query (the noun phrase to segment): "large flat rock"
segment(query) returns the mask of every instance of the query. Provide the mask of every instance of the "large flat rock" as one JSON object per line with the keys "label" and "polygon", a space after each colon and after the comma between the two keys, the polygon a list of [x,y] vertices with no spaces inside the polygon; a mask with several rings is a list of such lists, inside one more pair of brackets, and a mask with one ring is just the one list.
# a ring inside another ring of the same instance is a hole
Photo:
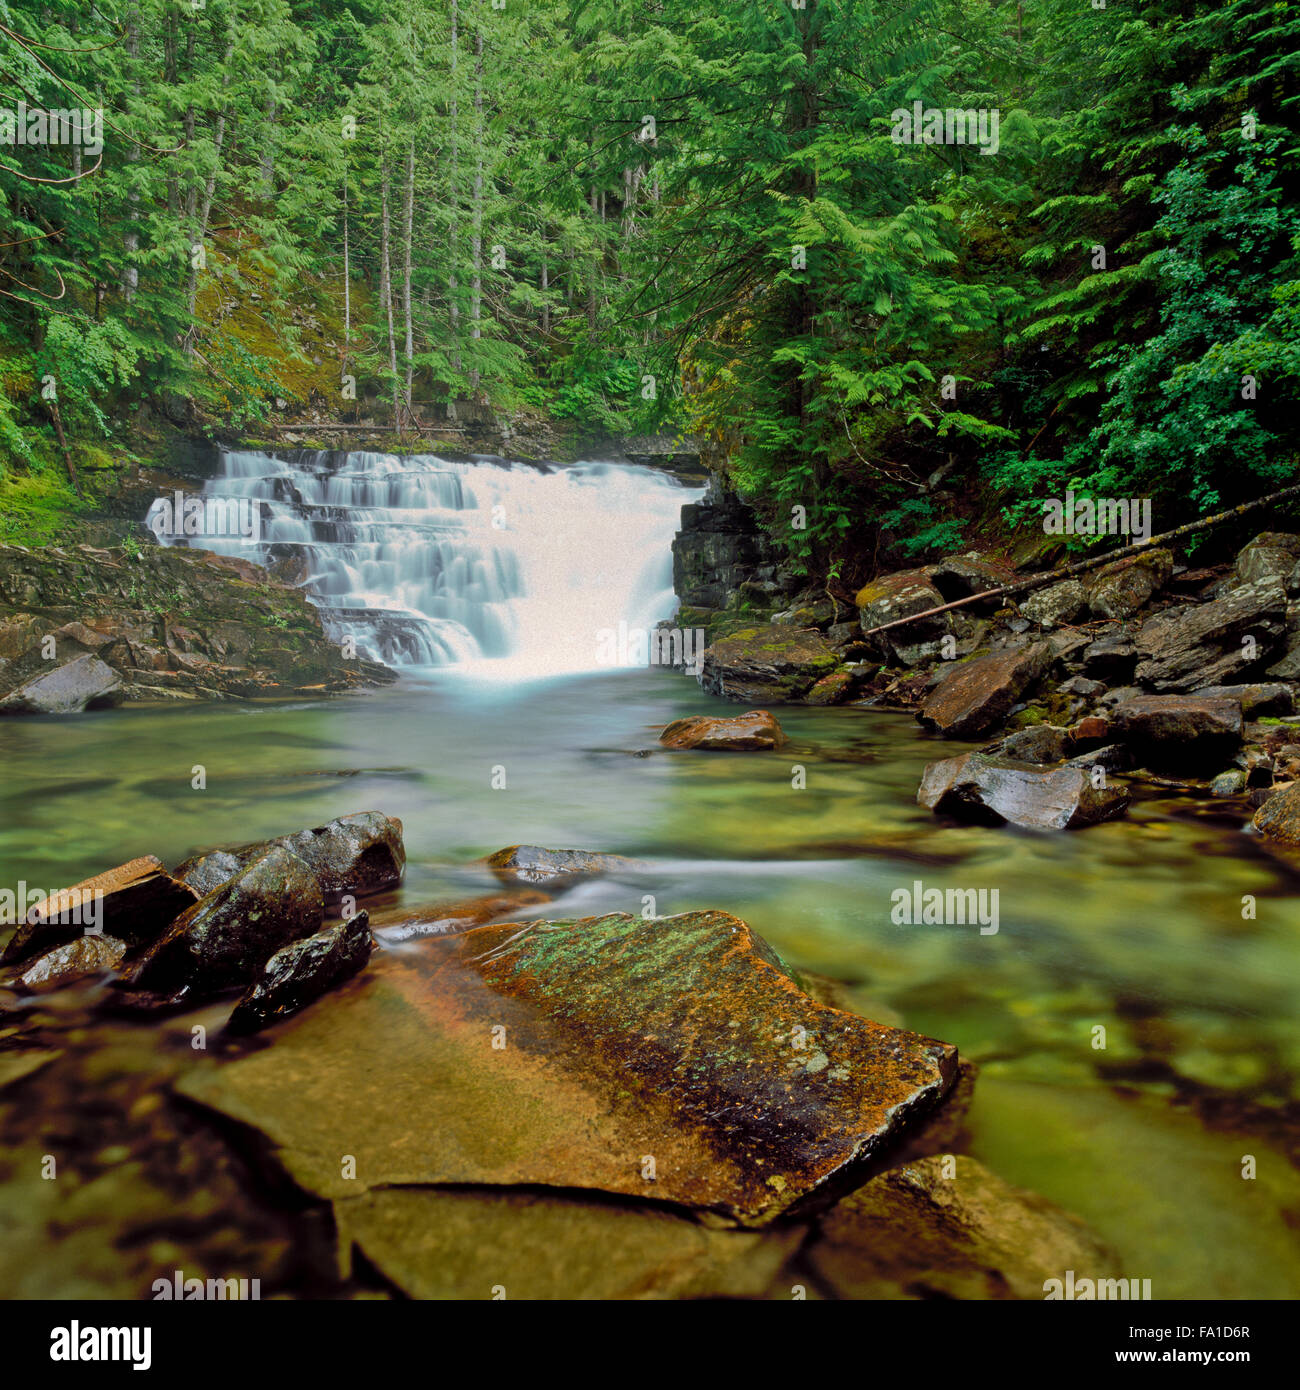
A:
{"label": "large flat rock", "polygon": [[766,945],[735,917],[707,910],[654,921],[619,914],[583,920],[490,926],[422,942],[418,950],[377,955],[370,970],[296,1019],[267,1031],[273,1046],[231,1062],[202,1062],[180,1084],[182,1092],[264,1132],[297,1183],[326,1199],[347,1199],[390,1185],[467,1184],[597,1190],[703,1209],[744,1224],[760,1225],[790,1209],[845,1170],[891,1146],[945,1095],[957,1075],[954,1047],[824,1006],[803,992]]}
{"label": "large flat rock", "polygon": [[946,737],[973,738],[984,735],[1003,723],[1023,691],[1046,672],[1054,657],[1049,643],[1041,642],[989,654],[956,664],[934,689],[917,716],[921,723]]}

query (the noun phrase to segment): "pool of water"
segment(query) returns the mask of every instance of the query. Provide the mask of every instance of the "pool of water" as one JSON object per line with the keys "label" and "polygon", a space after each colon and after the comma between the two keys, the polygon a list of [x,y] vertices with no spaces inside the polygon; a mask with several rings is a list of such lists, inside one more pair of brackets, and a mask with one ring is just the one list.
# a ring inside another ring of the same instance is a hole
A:
{"label": "pool of water", "polygon": [[[65,720],[0,721],[0,884],[55,888],[142,853],[172,864],[196,850],[280,834],[357,810],[381,810],[403,820],[409,873],[395,904],[464,896],[490,884],[475,859],[514,842],[611,851],[647,861],[644,871],[585,883],[541,911],[552,916],[719,907],[746,918],[793,966],[841,981],[858,1011],[950,1041],[982,1067],[971,1118],[974,1153],[1002,1175],[1077,1212],[1119,1251],[1129,1276],[1151,1278],[1156,1297],[1293,1297],[1300,1294],[1300,1181],[1289,1157],[1300,1090],[1300,900],[1297,877],[1215,803],[1140,798],[1126,819],[1068,835],[948,825],[914,804],[923,764],[959,748],[934,742],[904,716],[847,708],[778,710],[791,743],[775,754],[670,753],[657,747],[657,728],[681,714],[735,711],[670,671],[623,671],[508,687],[446,673],[406,677],[393,689],[336,701],[124,709]],[[997,906],[996,929],[895,922],[895,895],[923,886],[982,890]]]}

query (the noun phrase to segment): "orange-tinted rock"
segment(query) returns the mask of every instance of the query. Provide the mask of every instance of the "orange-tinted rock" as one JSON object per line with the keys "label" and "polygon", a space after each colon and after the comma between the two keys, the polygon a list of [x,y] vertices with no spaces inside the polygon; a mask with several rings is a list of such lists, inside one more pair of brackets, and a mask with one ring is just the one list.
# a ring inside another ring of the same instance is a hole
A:
{"label": "orange-tinted rock", "polygon": [[1289,845],[1300,845],[1300,780],[1275,792],[1255,813],[1252,823],[1256,831],[1273,841]]}
{"label": "orange-tinted rock", "polygon": [[786,740],[778,722],[767,710],[755,710],[730,718],[698,716],[676,720],[666,726],[660,736],[660,743],[672,749],[698,749],[714,751],[749,751],[780,748]]}
{"label": "orange-tinted rock", "polygon": [[553,850],[535,846],[516,845],[497,851],[484,861],[500,879],[509,882],[524,882],[533,883],[566,878],[572,876],[624,871],[637,872],[646,867],[642,862],[621,856],[582,850]]}
{"label": "orange-tinted rock", "polygon": [[135,944],[143,944],[157,939],[183,910],[196,903],[197,893],[167,873],[157,858],[145,855],[55,892],[31,908],[0,958],[0,963],[12,963],[80,936],[87,926]]}
{"label": "orange-tinted rock", "polygon": [[[201,1066],[180,1086],[184,1093],[266,1133],[295,1182],[322,1197],[342,1199],[397,1184],[480,1184],[598,1190],[715,1211],[747,1224],[765,1224],[831,1182],[850,1181],[858,1165],[905,1137],[947,1093],[958,1071],[955,1048],[826,1007],[803,993],[772,952],[743,922],[722,912],[697,912],[658,920],[627,916],[492,926],[432,940],[419,952],[381,954],[360,981],[279,1028],[274,1048],[229,1063]],[[356,1178],[342,1178],[337,1155],[354,1155]]]}
{"label": "orange-tinted rock", "polygon": [[1046,643],[1037,643],[987,655],[956,664],[929,696],[917,717],[922,724],[935,729],[946,737],[975,738],[989,732],[1004,721],[1024,690],[1046,671],[1052,660],[1051,647]]}

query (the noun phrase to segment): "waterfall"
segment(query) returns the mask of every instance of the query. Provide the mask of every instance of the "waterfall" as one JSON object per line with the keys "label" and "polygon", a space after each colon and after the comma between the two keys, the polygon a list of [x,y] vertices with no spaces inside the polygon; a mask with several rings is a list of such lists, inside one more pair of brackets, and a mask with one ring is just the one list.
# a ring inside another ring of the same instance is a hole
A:
{"label": "waterfall", "polygon": [[253,516],[253,525],[171,536],[172,541],[245,556],[304,587],[334,641],[354,640],[356,653],[397,666],[449,668],[512,681],[596,669],[608,662],[599,635],[619,626],[648,630],[674,612],[671,547],[683,503],[697,500],[701,492],[656,469],[600,462],[539,466],[482,458],[456,462],[430,454],[399,456],[375,452],[295,451],[291,460],[260,452],[222,451],[220,473],[204,487],[204,505],[219,514]]}

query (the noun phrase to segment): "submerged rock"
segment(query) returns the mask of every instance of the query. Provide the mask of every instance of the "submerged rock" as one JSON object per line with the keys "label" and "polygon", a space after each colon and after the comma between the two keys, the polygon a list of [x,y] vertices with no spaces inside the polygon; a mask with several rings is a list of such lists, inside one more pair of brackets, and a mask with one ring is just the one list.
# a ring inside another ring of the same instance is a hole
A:
{"label": "submerged rock", "polygon": [[406,865],[401,820],[373,811],[346,815],[322,826],[228,850],[219,850],[187,860],[175,869],[176,876],[205,895],[229,880],[245,867],[276,846],[287,848],[312,869],[326,903],[333,903],[347,895],[364,896],[399,885]]}
{"label": "submerged rock", "polygon": [[363,910],[353,917],[280,949],[267,961],[262,974],[238,1001],[225,1028],[230,1033],[251,1033],[290,1016],[362,970],[368,962],[374,945],[367,913]]}
{"label": "submerged rock", "polygon": [[66,714],[107,707],[120,702],[124,695],[123,683],[117,673],[93,654],[84,654],[28,681],[0,698],[0,714]]}
{"label": "submerged rock", "polygon": [[[656,921],[619,914],[582,920],[493,926],[427,941],[418,953],[382,953],[372,964],[360,989],[342,991],[279,1028],[274,1048],[236,1060],[199,1066],[180,1084],[183,1093],[265,1132],[295,1182],[332,1200],[398,1184],[481,1184],[593,1189],[717,1212],[746,1224],[765,1224],[906,1136],[952,1087],[958,1063],[952,1046],[827,1008],[803,993],[772,952],[743,922],[722,912],[694,912]],[[342,1176],[337,1155],[354,1155],[356,1178]]]}
{"label": "submerged rock", "polygon": [[952,738],[975,738],[987,733],[1004,721],[1025,689],[1044,674],[1052,660],[1052,648],[1043,642],[990,654],[957,664],[943,678],[926,701],[917,717],[922,724]]}
{"label": "submerged rock", "polygon": [[143,856],[56,891],[30,909],[0,957],[0,963],[8,964],[81,936],[87,925],[136,945],[155,941],[180,913],[195,903],[198,896],[193,889],[169,875],[156,857]]}
{"label": "submerged rock", "polygon": [[762,1232],[711,1228],[664,1209],[581,1199],[578,1194],[482,1189],[405,1188],[378,1189],[335,1204],[341,1244],[358,1246],[373,1265],[408,1296],[420,1299],[490,1299],[497,1288],[510,1300],[623,1300],[707,1297],[757,1298],[763,1295],[804,1234],[799,1227]]}
{"label": "submerged rock", "polygon": [[1159,770],[1221,766],[1239,748],[1243,735],[1242,707],[1236,700],[1203,696],[1142,696],[1119,704],[1109,714],[1114,731],[1146,765]]}
{"label": "submerged rock", "polygon": [[580,850],[553,850],[535,846],[516,845],[497,851],[484,861],[500,879],[509,882],[519,881],[533,883],[565,878],[570,876],[625,871],[636,872],[645,870],[646,864],[623,856]]}
{"label": "submerged rock", "polygon": [[395,943],[427,936],[449,934],[503,919],[522,908],[538,906],[552,900],[550,895],[539,890],[514,890],[461,901],[436,903],[416,908],[395,908],[371,913],[372,931],[382,932],[385,943]]}
{"label": "submerged rock", "polygon": [[753,751],[779,748],[787,741],[776,718],[765,710],[755,710],[730,718],[698,716],[676,720],[666,726],[660,736],[660,743],[672,749],[697,749],[715,751]]}
{"label": "submerged rock", "polygon": [[925,1158],[888,1171],[841,1201],[822,1219],[820,1235],[806,1253],[813,1270],[843,1299],[923,1298],[1043,1300],[1048,1282],[1073,1268],[1080,1278],[1112,1278],[1119,1272],[1115,1255],[1081,1222],[1037,1195],[1011,1186],[969,1156],[949,1155]]}
{"label": "submerged rock", "polygon": [[819,632],[798,630],[780,624],[741,629],[712,643],[705,651],[699,682],[708,693],[739,701],[769,703],[799,702],[821,678],[839,668],[839,657]]}
{"label": "submerged rock", "polygon": [[114,970],[125,955],[127,944],[119,939],[102,935],[87,935],[48,952],[31,965],[19,976],[24,987],[33,991],[62,987],[85,977]]}
{"label": "submerged rock", "polygon": [[978,752],[930,763],[925,769],[917,799],[919,804],[935,812],[993,824],[1007,822],[1024,828],[1060,830],[1081,828],[1121,815],[1129,804],[1129,794],[1118,786],[1096,786],[1087,768],[1070,764],[1048,769]]}
{"label": "submerged rock", "polygon": [[175,921],[167,934],[154,945],[133,972],[132,984],[167,995],[183,987],[211,992],[251,980],[273,954],[288,943],[319,931],[323,917],[322,893],[311,867],[283,845],[276,845],[199,901]]}

